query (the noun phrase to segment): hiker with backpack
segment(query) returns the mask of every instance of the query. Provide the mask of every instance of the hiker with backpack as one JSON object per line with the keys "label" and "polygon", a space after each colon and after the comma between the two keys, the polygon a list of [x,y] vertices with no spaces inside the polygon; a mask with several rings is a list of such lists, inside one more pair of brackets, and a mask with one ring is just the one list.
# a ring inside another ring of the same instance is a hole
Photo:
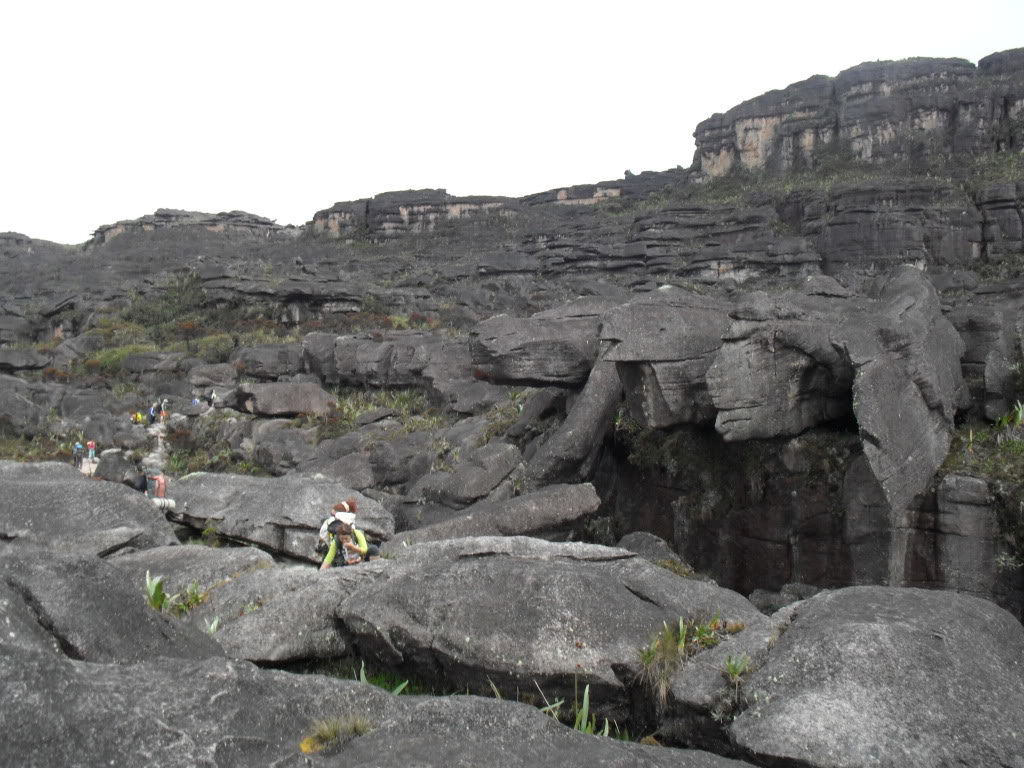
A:
{"label": "hiker with backpack", "polygon": [[327,552],[319,569],[324,570],[331,567],[340,548],[343,555],[340,565],[353,565],[365,560],[379,558],[379,548],[375,545],[367,543],[364,532],[354,526],[357,508],[357,500],[353,497],[334,505],[332,513],[322,524],[317,547],[317,552]]}
{"label": "hiker with backpack", "polygon": [[84,447],[80,441],[76,441],[72,448],[72,454],[73,464],[76,468],[80,469],[82,465]]}

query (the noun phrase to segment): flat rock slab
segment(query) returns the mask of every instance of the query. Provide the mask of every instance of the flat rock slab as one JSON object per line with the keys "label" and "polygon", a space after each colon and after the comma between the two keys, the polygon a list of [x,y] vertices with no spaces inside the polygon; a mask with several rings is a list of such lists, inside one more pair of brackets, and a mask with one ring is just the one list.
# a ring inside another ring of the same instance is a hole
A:
{"label": "flat rock slab", "polygon": [[332,660],[347,655],[350,647],[335,615],[341,603],[360,588],[375,581],[389,564],[384,561],[375,561],[351,567],[332,568],[322,572],[313,567],[294,566],[249,570],[232,579],[213,585],[209,590],[208,599],[191,613],[191,617],[198,625],[209,626],[216,620],[218,628],[213,636],[229,656],[263,663],[278,664]]}
{"label": "flat rock slab", "polygon": [[743,688],[748,707],[732,724],[734,741],[763,764],[815,766],[893,766],[988,765],[1017,766],[1021,763],[1024,728],[1024,628],[1009,613],[984,600],[946,592],[880,587],[854,587],[821,594],[793,606],[792,624]]}
{"label": "flat rock slab", "polygon": [[0,549],[0,603],[7,606],[23,629],[22,633],[6,629],[0,636],[0,648],[17,647],[51,652],[55,649],[67,657],[88,661],[133,663],[161,656],[196,659],[222,655],[221,648],[204,633],[164,613],[159,613],[147,604],[145,579],[132,580],[112,564],[91,555],[64,554],[51,550],[4,546]]}
{"label": "flat rock slab", "polygon": [[270,568],[274,566],[272,555],[253,547],[213,547],[194,544],[155,548],[110,558],[110,563],[126,571],[133,583],[144,579],[145,573],[149,572],[154,577],[162,575],[167,593],[181,592],[194,583],[205,591],[219,584],[226,583],[250,571]]}
{"label": "flat rock slab", "polygon": [[[23,651],[0,655],[0,679],[4,680],[4,705],[0,710],[0,727],[4,734],[0,755],[6,765],[30,766],[99,765],[242,768],[257,766],[368,765],[390,768],[495,765],[529,768],[542,765],[689,768],[741,768],[747,764],[696,751],[668,749],[588,736],[561,725],[526,704],[468,696],[434,698],[393,695],[367,684],[318,675],[300,675],[258,668],[247,662],[210,659],[202,662],[159,660],[137,665],[90,664],[53,659]],[[318,721],[336,718],[342,722],[360,717],[371,730],[363,736],[341,739],[320,754],[304,755],[299,747]]]}
{"label": "flat rock slab", "polygon": [[371,539],[386,540],[394,534],[394,519],[379,503],[336,481],[317,476],[293,475],[271,479],[229,474],[193,473],[182,478],[175,484],[176,510],[168,513],[174,520],[202,530],[210,526],[220,535],[241,543],[255,544],[274,553],[311,562],[319,562],[315,548],[321,522],[330,514],[335,503],[354,496],[360,508],[356,523]]}
{"label": "flat rock slab", "polygon": [[125,486],[88,478],[69,464],[50,462],[34,464],[0,461],[0,493],[4,497],[0,509],[0,537],[19,542],[47,545],[59,539],[63,550],[106,554],[126,548],[142,549],[177,543],[172,527],[147,498]]}
{"label": "flat rock slab", "polygon": [[427,525],[398,535],[384,546],[384,551],[389,552],[416,544],[434,541],[479,536],[530,536],[544,538],[563,538],[576,526],[599,510],[601,501],[592,484],[552,485],[535,492],[498,502],[478,502],[453,519]]}
{"label": "flat rock slab", "polygon": [[741,768],[750,764],[701,751],[667,748],[587,735],[562,725],[532,707],[512,701],[502,701],[474,696],[446,696],[416,700],[402,699],[407,705],[369,734],[350,743],[339,753],[346,764],[374,765],[378,768],[407,768],[411,766],[476,766],[499,765],[503,768],[537,768],[541,766],[581,766],[691,768]]}
{"label": "flat rock slab", "polygon": [[0,654],[0,677],[4,682],[4,704],[0,711],[0,726],[4,734],[0,758],[5,765],[34,766],[110,765],[185,768],[196,766],[238,767],[308,765],[298,746],[318,719],[358,715],[378,724],[400,700],[369,685],[314,675],[299,675],[259,669],[247,662],[210,659],[204,662],[156,659],[135,665],[93,664],[50,659],[36,654]]}
{"label": "flat rock slab", "polygon": [[[492,683],[511,693],[541,686],[548,697],[572,697],[577,687],[590,684],[592,697],[614,717],[625,716],[626,692],[620,673],[630,676],[636,672],[639,651],[663,622],[677,623],[680,617],[707,619],[716,616],[762,629],[769,621],[742,596],[713,584],[683,579],[625,550],[577,543],[557,544],[525,537],[478,537],[408,547],[384,577],[363,588],[342,604],[339,614],[359,655],[391,668],[405,670],[456,688],[490,692]],[[719,670],[715,670],[715,686],[725,685]]]}

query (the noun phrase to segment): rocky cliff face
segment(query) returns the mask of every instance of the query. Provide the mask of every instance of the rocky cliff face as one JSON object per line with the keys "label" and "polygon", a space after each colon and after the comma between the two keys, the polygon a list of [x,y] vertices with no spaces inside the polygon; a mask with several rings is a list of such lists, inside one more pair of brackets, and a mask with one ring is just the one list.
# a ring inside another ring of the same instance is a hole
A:
{"label": "rocky cliff face", "polygon": [[240,211],[213,214],[169,209],[159,209],[153,214],[144,216],[138,219],[120,221],[114,224],[104,225],[98,228],[91,239],[85,244],[87,248],[99,246],[110,242],[115,238],[128,233],[150,233],[158,230],[187,227],[198,227],[210,232],[227,234],[236,236],[267,237],[282,232],[287,229],[266,218]]}
{"label": "rocky cliff face", "polygon": [[848,153],[853,159],[878,163],[906,159],[918,159],[928,154],[975,154],[983,152],[1020,152],[1024,145],[1024,90],[1020,78],[1024,67],[1024,48],[987,56],[976,67],[963,59],[920,59],[866,63],[844,71],[833,78],[818,75],[778,91],[772,91],[705,120],[697,126],[694,165],[710,177],[722,176],[733,169],[783,171],[817,167],[829,153]]}
{"label": "rocky cliff face", "polygon": [[[305,353],[290,350],[288,374],[260,372],[254,356],[235,350],[231,362],[259,380],[308,376],[326,385],[420,387],[459,415],[478,413],[511,386],[549,386],[536,406],[537,421],[564,420],[561,432],[520,425],[525,468],[517,484],[610,478],[600,492],[623,526],[657,531],[700,567],[743,591],[802,579],[819,585],[880,582],[970,589],[1020,609],[1020,587],[995,577],[999,534],[983,492],[966,480],[930,487],[963,418],[998,420],[1019,398],[1024,357],[1024,50],[991,55],[979,63],[926,59],[867,64],[761,96],[700,124],[695,166],[552,190],[521,198],[455,196],[433,189],[387,193],[321,210],[301,229],[240,212],[213,215],[169,210],[99,228],[88,244],[65,247],[14,234],[0,235],[0,344],[75,337],[56,352],[8,350],[1,356],[11,418],[38,427],[63,396],[31,378],[96,353],[97,332],[130,303],[155,302],[183,275],[193,275],[215,325],[226,316],[307,333]],[[316,456],[311,436],[276,421],[252,430],[250,457],[281,473],[303,467],[410,480],[408,466],[431,466],[434,458],[409,460],[412,439],[372,454]],[[198,388],[187,349],[168,361],[153,353],[128,357],[123,368],[143,386]],[[455,339],[418,330],[398,341],[371,331],[348,335],[348,318],[369,315],[407,322],[415,315],[445,320]],[[645,443],[608,435],[619,405],[645,430]],[[309,403],[273,409],[252,390],[241,408],[260,416],[315,412]],[[438,496],[448,480],[434,476],[422,486]],[[648,465],[638,471],[629,459],[647,450]],[[956,543],[968,515],[971,545]],[[885,302],[873,293],[888,283]]]}

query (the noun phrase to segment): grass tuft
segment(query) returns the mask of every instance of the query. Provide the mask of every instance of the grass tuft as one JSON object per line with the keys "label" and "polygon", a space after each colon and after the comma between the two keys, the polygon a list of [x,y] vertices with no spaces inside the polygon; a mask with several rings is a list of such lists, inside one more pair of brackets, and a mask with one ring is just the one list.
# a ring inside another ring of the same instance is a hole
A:
{"label": "grass tuft", "polygon": [[330,747],[347,741],[370,732],[373,728],[373,723],[364,717],[355,715],[346,715],[322,719],[314,722],[309,733],[300,743],[300,751],[304,754],[312,754],[320,752]]}

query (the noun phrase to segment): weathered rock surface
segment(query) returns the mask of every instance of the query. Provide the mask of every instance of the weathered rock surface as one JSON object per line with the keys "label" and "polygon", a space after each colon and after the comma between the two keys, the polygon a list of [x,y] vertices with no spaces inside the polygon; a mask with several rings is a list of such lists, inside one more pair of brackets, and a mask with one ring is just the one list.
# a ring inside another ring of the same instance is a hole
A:
{"label": "weathered rock surface", "polygon": [[[133,766],[154,764],[176,768],[210,764],[230,768],[258,765],[293,766],[341,761],[387,767],[473,765],[487,763],[500,753],[503,766],[532,766],[550,758],[563,765],[653,766],[693,768],[737,768],[746,764],[701,752],[660,748],[590,737],[561,726],[529,706],[514,702],[461,696],[439,698],[395,697],[375,687],[349,680],[260,669],[247,662],[218,660],[188,662],[157,660],[145,665],[111,665],[52,660],[36,654],[0,654],[0,678],[5,679],[5,706],[0,709],[0,725],[6,734],[0,755],[8,765],[75,765],[88,753],[90,762]],[[332,718],[365,720],[370,732],[357,737],[344,737],[320,755],[304,756],[298,746],[317,722]],[[468,726],[475,737],[463,739]],[[63,738],[46,737],[59,730]]]}
{"label": "weathered rock surface", "polygon": [[715,115],[699,124],[695,132],[698,148],[694,159],[704,173],[717,177],[733,168],[783,170],[814,167],[830,147],[845,146],[858,160],[878,162],[924,154],[928,141],[936,145],[934,151],[959,154],[1017,146],[1024,140],[1012,119],[1023,96],[1018,79],[991,64],[976,67],[963,59],[913,59],[867,63],[845,70],[833,79],[819,75],[750,100],[722,114]]}
{"label": "weathered rock surface", "polygon": [[23,627],[30,616],[37,626],[29,636],[6,630],[0,638],[0,655],[11,646],[49,652],[55,647],[68,658],[94,662],[136,663],[162,656],[195,659],[221,655],[221,650],[205,633],[152,609],[146,602],[145,579],[126,581],[123,573],[112,564],[88,554],[64,554],[51,548],[19,547],[0,545],[0,587],[4,591],[3,603],[15,605],[14,614],[22,617]]}
{"label": "weathered rock surface", "polygon": [[603,360],[616,363],[630,413],[638,423],[655,428],[664,428],[680,423],[713,423],[716,411],[707,387],[706,376],[729,326],[729,302],[683,291],[665,291],[646,297],[641,297],[605,314],[601,330],[601,341],[609,347],[602,356]]}
{"label": "weathered rock surface", "polygon": [[218,535],[238,542],[260,546],[274,553],[310,562],[319,562],[314,552],[321,522],[329,515],[334,504],[351,496],[359,502],[358,526],[373,540],[389,539],[394,533],[394,519],[378,503],[333,480],[295,474],[273,479],[224,474],[194,473],[180,479],[174,486],[177,508],[168,512],[170,518],[200,530],[212,525]]}
{"label": "weathered rock surface", "polygon": [[605,434],[612,428],[615,414],[622,397],[622,385],[614,365],[609,362],[601,362],[593,367],[585,385],[570,407],[565,419],[538,447],[528,464],[526,473],[529,484],[534,487],[556,482],[582,482],[591,480]]}
{"label": "weathered rock surface", "polygon": [[440,471],[429,474],[413,485],[409,492],[411,496],[457,509],[462,509],[482,500],[500,500],[514,495],[514,483],[517,476],[522,477],[522,456],[516,446],[500,441],[494,440],[464,456],[450,471]]}
{"label": "weathered rock surface", "polygon": [[[0,710],[0,725],[6,733],[0,756],[9,765],[70,765],[93,764],[195,766],[301,765],[304,759],[297,747],[318,719],[357,714],[376,724],[398,699],[371,686],[314,675],[302,676],[259,669],[247,662],[213,659],[197,662],[153,659],[144,664],[124,665],[57,661],[34,654],[0,655],[0,678],[5,681],[5,704]],[[48,736],[60,732],[61,739]]]}
{"label": "weathered rock surface", "polygon": [[856,587],[822,594],[792,607],[792,622],[766,659],[742,685],[747,707],[730,727],[738,745],[759,761],[821,766],[832,765],[924,766],[947,765],[1014,765],[1019,762],[1024,713],[1024,629],[1012,616],[984,600],[949,593],[874,587]]}
{"label": "weathered rock surface", "polygon": [[551,485],[537,491],[503,501],[481,501],[445,521],[418,527],[414,530],[398,534],[385,545],[384,552],[390,552],[415,544],[459,538],[485,536],[527,536],[555,540],[562,539],[597,511],[601,502],[591,484],[576,485]]}
{"label": "weathered rock surface", "polygon": [[48,544],[59,539],[65,551],[106,555],[125,549],[143,549],[177,542],[171,527],[148,499],[122,485],[90,480],[70,465],[58,463],[24,464],[0,460],[0,484],[6,501],[0,507],[0,538],[14,540],[14,547],[23,544]]}
{"label": "weathered rock surface", "polygon": [[[455,686],[488,692],[491,682],[508,692],[529,687],[535,679],[549,697],[572,696],[574,684],[590,684],[592,701],[610,716],[622,719],[626,708],[626,689],[622,676],[637,663],[638,650],[665,621],[676,623],[681,616],[719,616],[744,622],[751,631],[768,626],[765,617],[741,596],[712,584],[682,579],[624,550],[581,544],[555,544],[522,537],[482,537],[418,545],[405,549],[384,578],[369,585],[341,605],[338,612],[358,653],[394,669],[409,669]],[[722,679],[717,669],[707,685],[722,688]]]}
{"label": "weathered rock surface", "polygon": [[260,384],[241,383],[238,388],[238,398],[244,410],[262,416],[294,416],[304,414],[324,415],[332,410],[336,405],[336,398],[316,384],[309,382],[276,382]]}
{"label": "weathered rock surface", "polygon": [[705,281],[732,280],[740,284],[752,278],[774,277],[797,278],[820,274],[822,258],[807,239],[793,236],[779,237],[778,230],[781,225],[777,212],[770,207],[707,206],[689,203],[684,207],[671,204],[651,214],[638,216],[632,225],[626,244],[626,254],[641,257],[649,274],[666,274],[675,280],[680,272],[687,278]]}
{"label": "weathered rock surface", "polygon": [[22,349],[11,347],[0,347],[0,372],[11,373],[22,370],[36,370],[44,368],[50,364],[50,357],[32,349]]}
{"label": "weathered rock surface", "polygon": [[303,346],[298,343],[284,343],[282,344],[268,344],[237,349],[232,353],[229,361],[240,375],[247,375],[265,381],[274,381],[283,377],[305,372]]}
{"label": "weathered rock surface", "polygon": [[[455,696],[411,700],[405,709],[382,724],[381,728],[353,742],[343,753],[345,759],[387,768],[403,768],[408,765],[469,766],[494,764],[496,759],[509,768],[531,768],[542,765],[631,767],[636,766],[662,766],[666,768],[741,768],[750,764],[695,750],[684,750],[639,744],[607,738],[593,738],[562,726],[527,705],[473,696]],[[474,734],[471,740],[463,737],[467,732]],[[428,755],[438,755],[435,763]]]}
{"label": "weathered rock surface", "polygon": [[526,319],[502,315],[490,318],[477,325],[470,336],[473,361],[480,378],[503,383],[519,383],[541,386],[550,384],[567,385],[583,384],[597,358],[600,312],[609,307],[609,302],[579,301]]}
{"label": "weathered rock surface", "polygon": [[334,613],[341,601],[360,587],[376,578],[387,564],[382,561],[351,567],[333,568],[323,573],[309,566],[276,566],[270,555],[252,547],[239,548],[195,546],[160,547],[112,559],[111,563],[130,574],[132,583],[144,583],[145,572],[163,576],[168,594],[182,593],[191,587],[204,596],[203,602],[191,608],[185,621],[202,630],[214,625],[218,628],[211,635],[229,656],[262,663],[279,664],[294,662],[328,661],[345,656],[349,649]]}

